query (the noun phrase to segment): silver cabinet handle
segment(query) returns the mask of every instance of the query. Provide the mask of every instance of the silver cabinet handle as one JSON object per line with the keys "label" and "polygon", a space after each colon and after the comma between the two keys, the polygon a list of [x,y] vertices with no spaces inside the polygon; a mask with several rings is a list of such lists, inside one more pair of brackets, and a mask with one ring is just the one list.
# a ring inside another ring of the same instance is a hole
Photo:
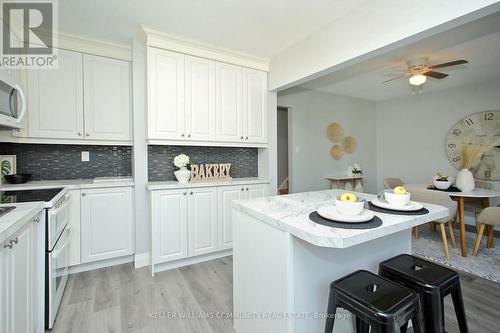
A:
{"label": "silver cabinet handle", "polygon": [[245,139],[248,140],[248,136],[247,135]]}
{"label": "silver cabinet handle", "polygon": [[18,242],[18,237],[14,238],[16,239],[11,239],[10,242],[11,246],[13,244],[17,244]]}
{"label": "silver cabinet handle", "polygon": [[190,195],[193,195],[193,191],[192,192],[191,190]]}
{"label": "silver cabinet handle", "polygon": [[241,136],[241,140],[245,139],[243,138],[245,137]]}
{"label": "silver cabinet handle", "polygon": [[244,188],[242,186],[241,191],[244,191]]}
{"label": "silver cabinet handle", "polygon": [[77,133],[78,136],[82,136],[82,133],[80,132]]}
{"label": "silver cabinet handle", "polygon": [[249,188],[247,186],[246,191],[249,191]]}
{"label": "silver cabinet handle", "polygon": [[186,195],[187,193],[188,192],[183,192],[183,195]]}
{"label": "silver cabinet handle", "polygon": [[182,132],[181,137],[184,137],[186,135],[183,133]]}
{"label": "silver cabinet handle", "polygon": [[187,137],[191,137],[191,134],[188,134]]}
{"label": "silver cabinet handle", "polygon": [[82,196],[86,196],[86,193],[84,192],[82,192]]}
{"label": "silver cabinet handle", "polygon": [[13,245],[12,243],[8,244],[4,244],[4,248],[7,248],[12,249]]}

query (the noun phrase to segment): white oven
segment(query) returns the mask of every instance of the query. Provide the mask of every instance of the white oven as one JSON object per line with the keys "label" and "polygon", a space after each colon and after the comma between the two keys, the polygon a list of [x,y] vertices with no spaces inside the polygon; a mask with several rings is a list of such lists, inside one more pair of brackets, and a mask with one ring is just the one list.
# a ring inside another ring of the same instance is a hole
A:
{"label": "white oven", "polygon": [[69,256],[70,252],[69,244],[72,232],[69,223],[69,206],[71,202],[69,193],[65,193],[52,207],[47,209],[46,218],[46,242],[47,246],[46,253],[46,328],[50,329],[53,327],[55,320],[68,279]]}
{"label": "white oven", "polygon": [[13,82],[9,75],[2,74],[0,77],[0,127],[18,128],[22,127],[21,123],[26,113],[26,100],[23,92],[20,86],[15,82]]}

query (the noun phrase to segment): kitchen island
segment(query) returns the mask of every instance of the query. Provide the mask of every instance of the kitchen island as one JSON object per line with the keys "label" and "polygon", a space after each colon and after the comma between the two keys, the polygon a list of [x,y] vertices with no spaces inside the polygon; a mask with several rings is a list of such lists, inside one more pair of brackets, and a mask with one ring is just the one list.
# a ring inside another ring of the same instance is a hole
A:
{"label": "kitchen island", "polygon": [[[361,268],[377,273],[379,262],[402,253],[411,253],[411,228],[447,216],[448,209],[440,206],[423,204],[430,212],[424,215],[397,215],[382,213],[375,213],[384,223],[375,229],[345,229],[333,228],[314,223],[309,218],[310,213],[325,205],[332,205],[335,198],[346,191],[342,190],[327,190],[239,201],[233,202],[233,279],[234,327],[237,333],[263,332],[284,333],[323,332],[330,282]],[[344,333],[354,332],[354,318],[342,311],[336,311],[346,316],[338,317],[333,332]],[[361,199],[373,200],[375,195],[356,193]]]}

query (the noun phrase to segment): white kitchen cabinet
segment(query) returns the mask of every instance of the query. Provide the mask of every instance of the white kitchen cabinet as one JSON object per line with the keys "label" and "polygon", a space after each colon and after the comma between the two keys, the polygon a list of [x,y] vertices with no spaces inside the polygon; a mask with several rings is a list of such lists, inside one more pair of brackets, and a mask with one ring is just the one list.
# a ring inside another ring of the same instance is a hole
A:
{"label": "white kitchen cabinet", "polygon": [[264,72],[256,70],[246,69],[244,73],[244,135],[246,143],[267,143],[267,74]]}
{"label": "white kitchen cabinet", "polygon": [[151,204],[152,211],[151,213],[153,222],[152,227],[152,259],[153,263],[157,263],[170,261],[187,257],[188,253],[187,240],[187,189],[181,189],[179,190],[157,191],[152,193]]}
{"label": "white kitchen cabinet", "polygon": [[28,107],[28,133],[29,137],[64,139],[83,139],[84,126],[83,109],[83,92],[82,53],[64,50],[58,50],[58,68],[49,70],[28,70],[28,77],[27,97]]}
{"label": "white kitchen cabinet", "polygon": [[84,81],[84,108],[85,130],[84,134],[86,139],[99,140],[131,141],[131,113],[130,106],[131,102],[130,85],[130,62],[86,54],[83,57]]}
{"label": "white kitchen cabinet", "polygon": [[264,197],[268,195],[268,186],[265,184],[254,184],[252,185],[248,185],[244,186],[245,192],[245,199],[253,199],[261,197]]}
{"label": "white kitchen cabinet", "polygon": [[30,333],[42,330],[38,322],[40,318],[38,314],[41,310],[39,307],[40,302],[38,288],[43,287],[39,282],[40,277],[36,260],[37,256],[40,257],[39,253],[37,233],[39,224],[35,220],[39,221],[38,218],[31,222],[26,224],[6,241],[1,245],[0,252],[0,263],[2,268],[0,272],[0,280],[1,284],[0,297],[0,308],[2,313],[0,315],[0,332]]}
{"label": "white kitchen cabinet", "polygon": [[159,139],[180,140],[186,137],[185,128],[185,124],[184,79],[185,75],[184,71],[185,55],[155,48],[148,48],[148,139]]}
{"label": "white kitchen cabinet", "polygon": [[81,192],[78,188],[74,190],[67,190],[70,195],[69,218],[69,223],[68,225],[71,229],[71,238],[69,242],[69,266],[73,266],[81,264],[81,228],[80,224],[81,218],[81,199],[80,201]]}
{"label": "white kitchen cabinet", "polygon": [[215,103],[215,62],[210,60],[190,56],[186,56],[185,61],[185,104],[186,126],[187,140],[202,140],[215,141],[215,124],[216,120]]}
{"label": "white kitchen cabinet", "polygon": [[243,186],[227,186],[223,187],[218,187],[218,245],[219,249],[228,249],[232,248],[232,201],[244,199],[245,192]]}
{"label": "white kitchen cabinet", "polygon": [[217,251],[217,188],[209,187],[204,188],[191,189],[189,192],[188,201],[188,252],[189,256],[194,256]]}
{"label": "white kitchen cabinet", "polygon": [[106,259],[134,254],[133,223],[133,205],[132,188],[128,187],[117,187],[115,188],[101,188],[81,190],[81,252],[82,263],[86,263]]}
{"label": "white kitchen cabinet", "polygon": [[237,142],[243,142],[244,138],[243,133],[243,111],[244,107],[243,102],[243,74],[244,72],[242,67],[221,63],[216,63],[216,117],[217,121],[216,126],[216,137],[218,141]]}

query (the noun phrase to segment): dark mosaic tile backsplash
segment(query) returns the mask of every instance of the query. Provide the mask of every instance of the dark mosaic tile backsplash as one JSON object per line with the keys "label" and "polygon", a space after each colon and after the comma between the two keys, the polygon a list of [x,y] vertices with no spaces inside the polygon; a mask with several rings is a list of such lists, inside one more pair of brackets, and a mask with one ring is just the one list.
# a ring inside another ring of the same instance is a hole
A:
{"label": "dark mosaic tile backsplash", "polygon": [[[0,154],[5,155],[16,155],[17,163],[17,173],[29,173],[33,174],[32,180],[86,179],[97,177],[132,176],[132,146],[126,146],[61,145],[33,144],[0,143]],[[90,162],[81,162],[81,151],[89,151],[90,155]]]}
{"label": "dark mosaic tile backsplash", "polygon": [[197,164],[214,163],[231,163],[230,176],[234,178],[251,177],[258,177],[258,148],[211,147],[187,146],[164,146],[150,145],[148,148],[148,169],[149,181],[157,181],[176,180],[173,172],[177,169],[173,164],[173,160],[176,155],[183,153],[189,156],[192,162]]}

